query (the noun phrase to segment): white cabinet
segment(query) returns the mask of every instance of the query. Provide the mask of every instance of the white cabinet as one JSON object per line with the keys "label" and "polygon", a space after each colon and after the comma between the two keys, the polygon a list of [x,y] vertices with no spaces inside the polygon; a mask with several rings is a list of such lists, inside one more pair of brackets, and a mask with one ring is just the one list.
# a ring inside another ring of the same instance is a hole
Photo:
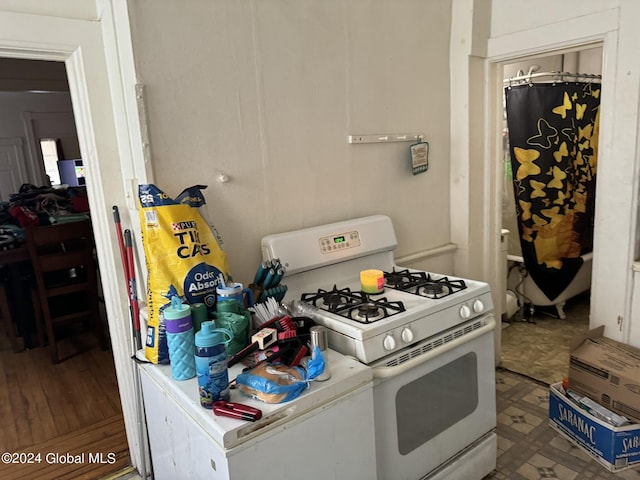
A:
{"label": "white cabinet", "polygon": [[[263,419],[255,423],[215,416],[197,404],[197,389],[193,395],[193,402],[184,402],[185,382],[174,382],[165,372],[169,367],[146,365],[140,368],[154,476],[157,480],[182,478],[256,480],[271,477],[282,479],[356,479],[369,480],[376,479],[372,382],[362,384],[329,400],[309,401],[315,395],[313,388],[325,388],[317,381],[300,398],[306,396],[307,401],[293,401],[276,405],[262,404],[243,396],[236,390],[232,390],[232,401],[258,406],[263,405]],[[235,445],[225,448],[220,445],[228,440]]]}

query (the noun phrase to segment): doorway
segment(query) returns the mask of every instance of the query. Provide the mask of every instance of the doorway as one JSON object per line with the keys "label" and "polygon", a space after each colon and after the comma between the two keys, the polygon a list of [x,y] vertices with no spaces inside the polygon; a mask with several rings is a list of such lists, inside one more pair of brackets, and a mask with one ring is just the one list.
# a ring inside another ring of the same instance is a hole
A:
{"label": "doorway", "polygon": [[[580,272],[581,278],[556,300],[549,300],[539,289],[535,288],[522,260],[522,252],[518,227],[507,126],[505,113],[501,139],[503,146],[503,156],[500,161],[501,180],[498,184],[500,193],[501,226],[510,232],[506,249],[507,276],[506,281],[507,288],[501,340],[502,367],[547,383],[555,383],[568,374],[569,344],[572,338],[589,329],[591,273],[592,261],[586,262]],[[539,55],[501,64],[503,74],[501,88],[511,85],[510,79],[530,76],[530,80],[524,80],[524,84],[557,81],[557,77],[542,75],[548,72],[565,72],[586,74],[593,76],[602,74],[603,48],[599,45],[590,45],[581,49]],[[504,93],[501,97],[503,112],[505,103]]]}
{"label": "doorway", "polygon": [[[68,453],[77,448],[86,453],[91,447],[105,456],[99,467],[100,474],[105,476],[130,467],[130,459],[112,350],[103,351],[92,337],[83,332],[74,332],[72,341],[80,347],[79,353],[56,365],[51,364],[46,347],[28,348],[15,354],[4,337],[0,338],[0,390],[6,393],[1,401],[6,418],[12,419],[0,428],[0,443],[9,451]],[[40,187],[48,187],[40,142],[42,138],[56,138],[60,144],[59,153],[75,161],[81,157],[64,63],[38,60],[0,58],[0,72],[10,72],[10,79],[0,75],[0,89],[10,108],[5,108],[0,116],[4,125],[11,125],[10,136],[18,140],[13,143],[16,161],[7,164],[11,178]],[[0,477],[7,478],[14,476],[9,464],[0,468]],[[47,469],[46,474],[58,477],[64,474],[54,464]],[[16,194],[20,185],[14,182],[9,187]],[[84,469],[95,471],[96,465],[84,464]],[[106,311],[103,301],[101,311],[107,326]],[[76,184],[74,192],[78,193],[84,188]],[[20,309],[18,305],[16,317],[21,316]],[[70,468],[62,462],[61,468]]]}
{"label": "doorway", "polygon": [[68,78],[80,148],[88,166],[86,177],[101,278],[109,320],[110,336],[132,465],[146,477],[148,459],[146,434],[136,372],[131,360],[133,348],[131,323],[122,263],[112,213],[112,206],[127,204],[120,211],[123,225],[133,225],[138,218],[133,200],[136,183],[152,183],[152,162],[145,162],[136,92],[125,87],[136,83],[132,76],[133,66],[128,25],[128,12],[126,3],[107,1],[99,4],[80,2],[65,6],[49,3],[7,6],[0,8],[0,28],[3,32],[0,48],[0,57],[9,58],[63,62]]}

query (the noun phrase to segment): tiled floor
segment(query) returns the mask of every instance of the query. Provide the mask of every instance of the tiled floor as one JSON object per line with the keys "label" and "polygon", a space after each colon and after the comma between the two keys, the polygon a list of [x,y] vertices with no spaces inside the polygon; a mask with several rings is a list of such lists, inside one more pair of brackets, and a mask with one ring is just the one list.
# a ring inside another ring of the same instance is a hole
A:
{"label": "tiled floor", "polygon": [[589,296],[588,292],[569,300],[565,306],[566,318],[562,319],[551,316],[548,312],[555,313],[555,308],[551,307],[544,309],[540,307],[535,309],[535,315],[528,321],[513,321],[509,324],[503,322],[502,337],[502,361],[501,366],[548,384],[560,382],[568,373],[569,357],[569,343],[578,335],[589,330]]}
{"label": "tiled floor", "polygon": [[593,480],[616,479],[640,480],[640,467],[619,472],[615,475],[549,427],[548,412],[549,384],[559,382],[568,374],[569,352],[569,343],[577,335],[587,330],[589,326],[589,292],[568,301],[565,310],[567,317],[561,320],[545,313],[545,309],[538,309],[530,321],[514,321],[502,331],[502,367],[496,371],[498,438],[497,472],[489,478],[497,480],[533,480],[546,479],[577,480],[588,479]]}
{"label": "tiled floor", "polygon": [[617,479],[640,480],[640,469],[629,469],[613,474],[580,449],[558,434],[549,426],[548,415],[548,386],[508,371],[499,368],[496,372],[498,453],[496,473],[489,479],[502,480],[538,480],[545,479],[578,480],[586,479],[595,480]]}

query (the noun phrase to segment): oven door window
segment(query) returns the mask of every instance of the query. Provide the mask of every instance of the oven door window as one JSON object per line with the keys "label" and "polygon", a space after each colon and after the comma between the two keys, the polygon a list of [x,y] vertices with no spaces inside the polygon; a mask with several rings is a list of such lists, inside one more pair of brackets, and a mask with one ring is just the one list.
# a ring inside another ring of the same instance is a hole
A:
{"label": "oven door window", "polygon": [[396,414],[397,418],[398,450],[402,455],[408,454],[472,413],[478,406],[478,375],[477,358],[475,352],[469,352],[444,366],[415,380],[399,389],[396,396]]}

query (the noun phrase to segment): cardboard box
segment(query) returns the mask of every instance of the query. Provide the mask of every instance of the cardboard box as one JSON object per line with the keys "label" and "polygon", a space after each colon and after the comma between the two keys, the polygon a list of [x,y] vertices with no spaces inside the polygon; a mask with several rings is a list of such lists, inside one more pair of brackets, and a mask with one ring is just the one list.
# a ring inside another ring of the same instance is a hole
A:
{"label": "cardboard box", "polygon": [[549,405],[549,415],[551,427],[563,436],[578,446],[611,472],[616,472],[640,465],[640,424],[632,424],[620,427],[615,427],[605,422],[600,420],[581,408],[564,394],[560,382],[550,386]]}
{"label": "cardboard box", "polygon": [[633,421],[640,422],[640,349],[616,341],[603,336],[604,326],[600,326],[575,339],[570,346],[569,389],[588,397],[605,407]]}

